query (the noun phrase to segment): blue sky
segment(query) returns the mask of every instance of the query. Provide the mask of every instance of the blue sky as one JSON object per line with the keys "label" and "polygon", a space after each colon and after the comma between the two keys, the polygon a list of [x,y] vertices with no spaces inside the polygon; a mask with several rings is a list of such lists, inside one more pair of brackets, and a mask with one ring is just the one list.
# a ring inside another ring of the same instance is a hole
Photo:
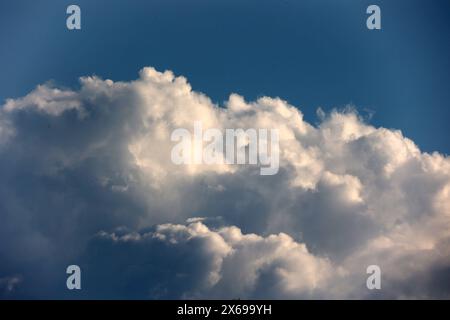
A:
{"label": "blue sky", "polygon": [[[51,79],[60,85],[76,87],[78,76],[95,74],[115,80],[127,80],[135,78],[138,70],[144,66],[152,66],[161,71],[169,69],[188,78],[194,89],[205,93],[220,104],[233,92],[244,95],[249,100],[263,95],[278,96],[299,107],[309,121],[316,122],[315,111],[320,106],[325,110],[353,103],[365,117],[373,113],[371,124],[399,129],[426,151],[450,152],[448,121],[450,117],[450,48],[448,37],[450,26],[448,1],[401,0],[397,1],[265,0],[251,1],[162,0],[152,1],[76,1],[82,10],[82,31],[71,32],[65,28],[65,10],[70,1],[27,1],[19,0],[0,3],[0,99],[23,96],[37,85]],[[382,31],[368,31],[365,25],[366,7],[375,1],[382,9]]]}

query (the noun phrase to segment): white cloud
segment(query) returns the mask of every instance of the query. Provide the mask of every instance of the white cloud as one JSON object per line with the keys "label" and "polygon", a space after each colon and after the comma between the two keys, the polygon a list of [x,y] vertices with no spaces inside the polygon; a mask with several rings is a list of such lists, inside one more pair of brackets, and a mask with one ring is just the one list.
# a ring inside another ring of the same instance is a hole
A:
{"label": "white cloud", "polygon": [[[8,267],[0,268],[0,276],[15,273],[33,274],[28,270],[30,261],[50,261],[55,268],[69,260],[83,255],[93,234],[123,226],[137,231],[153,225],[161,225],[156,233],[176,241],[180,235],[195,232],[204,242],[202,259],[211,259],[204,275],[194,278],[205,285],[201,289],[194,283],[180,291],[202,294],[254,295],[254,288],[260,288],[262,298],[270,289],[284,297],[306,296],[371,297],[373,293],[364,289],[366,265],[380,264],[386,284],[381,294],[392,297],[449,296],[450,288],[433,289],[437,281],[450,267],[448,244],[450,233],[450,159],[438,153],[422,153],[414,143],[397,131],[374,127],[364,122],[353,111],[335,112],[323,116],[318,127],[307,123],[299,110],[281,99],[264,97],[250,103],[233,93],[223,107],[216,105],[205,95],[192,90],[186,79],[168,71],[161,73],[151,68],[143,68],[137,81],[115,82],[94,77],[81,78],[81,87],[77,90],[59,89],[43,84],[23,98],[7,100],[0,110],[0,213],[3,223],[1,227],[0,259],[9,262]],[[280,170],[276,176],[262,177],[255,166],[219,165],[199,165],[179,166],[172,164],[170,133],[177,128],[192,128],[194,121],[202,121],[203,128],[255,128],[278,129],[280,134]],[[208,229],[201,223],[181,225],[187,219],[198,216],[219,217],[216,228]],[[241,280],[231,287],[233,276]],[[417,284],[415,291],[410,288],[410,281]],[[306,269],[296,270],[301,263]],[[242,268],[227,267],[236,264]]]}

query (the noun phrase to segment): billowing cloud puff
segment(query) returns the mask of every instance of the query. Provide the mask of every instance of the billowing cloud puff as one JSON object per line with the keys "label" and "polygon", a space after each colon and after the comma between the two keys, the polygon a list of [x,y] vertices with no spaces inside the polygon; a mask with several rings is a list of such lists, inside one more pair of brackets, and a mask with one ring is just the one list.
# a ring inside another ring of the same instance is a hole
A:
{"label": "billowing cloud puff", "polygon": [[[298,109],[279,98],[262,97],[252,103],[233,93],[224,106],[218,106],[203,94],[193,91],[185,78],[145,67],[136,81],[115,82],[94,77],[81,78],[81,87],[73,91],[42,84],[23,98],[7,100],[0,110],[0,261],[0,279],[21,279],[0,293],[6,297],[70,297],[79,294],[89,297],[213,297],[304,298],[449,297],[450,239],[450,159],[438,153],[423,153],[399,131],[374,127],[366,123],[352,110],[330,112],[317,127],[307,123]],[[280,169],[275,176],[261,176],[255,165],[176,165],[171,160],[171,133],[178,128],[192,129],[195,121],[201,121],[203,128],[278,129],[280,141]],[[80,294],[65,289],[65,267],[70,264],[80,264],[86,285]],[[366,267],[373,264],[380,265],[382,272],[382,290],[371,291],[366,288]]]}
{"label": "billowing cloud puff", "polygon": [[[316,257],[310,254],[304,244],[297,243],[289,236],[282,233],[265,237],[254,234],[243,234],[238,227],[223,227],[216,230],[211,230],[199,220],[186,225],[166,224],[158,225],[154,230],[138,233],[121,230],[111,233],[101,232],[90,243],[83,262],[92,277],[87,279],[92,294],[97,297],[112,297],[124,294],[128,297],[165,298],[188,298],[209,297],[222,298],[282,296],[293,297],[300,295],[310,296],[323,283],[330,273],[330,263],[325,259]],[[117,273],[124,275],[119,281],[115,281]]]}

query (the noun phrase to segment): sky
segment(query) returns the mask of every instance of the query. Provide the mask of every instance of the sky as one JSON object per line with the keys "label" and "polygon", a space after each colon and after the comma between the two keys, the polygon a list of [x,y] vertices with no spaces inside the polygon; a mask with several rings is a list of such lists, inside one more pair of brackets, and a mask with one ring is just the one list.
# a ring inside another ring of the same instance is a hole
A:
{"label": "sky", "polygon": [[[0,2],[0,299],[75,298],[177,299],[182,298],[312,298],[413,299],[450,297],[450,173],[449,144],[450,58],[448,1],[251,0],[53,1],[16,1]],[[205,128],[275,128],[280,132],[280,169],[274,176],[260,176],[254,166],[176,166],[171,160],[171,132],[179,127],[190,128],[200,119]],[[66,290],[66,266],[78,264],[82,271],[82,290]],[[366,289],[366,266],[376,264],[382,268],[382,290]],[[66,29],[66,7],[72,3],[81,6],[81,30]],[[381,9],[381,30],[366,29],[366,7],[376,3]]]}
{"label": "sky", "polygon": [[0,99],[19,97],[31,90],[36,84],[51,80],[70,87],[76,86],[78,77],[94,74],[115,80],[131,80],[142,67],[149,65],[159,70],[171,70],[188,78],[195,89],[205,93],[218,103],[223,103],[233,91],[253,99],[262,96],[278,96],[301,108],[308,120],[315,121],[315,113],[318,106],[326,110],[351,104],[355,105],[362,114],[373,115],[371,122],[378,126],[400,129],[426,151],[449,152],[448,129],[450,90],[449,58],[450,50],[448,35],[450,24],[447,19],[448,1],[438,0],[431,3],[421,0],[377,1],[382,8],[382,32],[369,32],[365,24],[367,16],[364,12],[371,1],[289,0],[236,1],[174,0],[141,1],[133,0],[124,5],[122,1],[77,1],[82,9],[83,26],[81,32],[72,32],[64,28],[66,15],[62,13],[71,1],[1,1],[0,33],[2,44],[0,55]]}

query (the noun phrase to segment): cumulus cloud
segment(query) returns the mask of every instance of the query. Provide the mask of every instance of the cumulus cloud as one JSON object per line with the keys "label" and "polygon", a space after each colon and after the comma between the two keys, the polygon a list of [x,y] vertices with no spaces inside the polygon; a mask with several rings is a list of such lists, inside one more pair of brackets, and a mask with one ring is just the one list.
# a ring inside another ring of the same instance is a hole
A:
{"label": "cumulus cloud", "polygon": [[[208,296],[217,298],[260,297],[294,297],[300,295],[310,296],[328,277],[331,267],[328,260],[310,254],[305,245],[294,241],[290,236],[282,233],[265,237],[254,234],[242,234],[241,230],[235,226],[210,229],[204,223],[197,221],[187,225],[163,224],[145,232],[132,232],[121,229],[111,233],[101,232],[90,242],[83,262],[90,271],[91,277],[90,281],[92,293],[100,297],[106,294],[115,296],[128,291],[131,297],[162,298],[195,298]],[[123,273],[126,280],[114,281],[118,272]],[[134,287],[138,289],[130,292],[126,287]],[[103,264],[98,264],[99,258]]]}
{"label": "cumulus cloud", "polygon": [[[7,100],[0,110],[0,236],[0,279],[18,275],[21,279],[13,293],[20,297],[71,297],[64,288],[65,266],[79,263],[89,284],[82,292],[88,297],[192,297],[377,298],[450,297],[450,287],[440,280],[448,278],[450,263],[450,159],[438,153],[424,153],[398,130],[372,127],[351,110],[321,114],[321,124],[314,126],[305,121],[299,109],[278,98],[262,97],[252,103],[233,93],[222,107],[201,93],[193,91],[184,77],[176,77],[169,71],[161,73],[152,68],[144,68],[136,81],[115,82],[94,77],[80,78],[80,88],[71,90],[41,85],[24,97]],[[195,121],[201,121],[203,128],[278,129],[280,141],[280,170],[275,176],[261,176],[255,165],[174,165],[170,158],[173,145],[169,135],[177,128],[192,129]],[[366,266],[380,264],[383,276],[381,291],[373,292],[365,288]]]}

